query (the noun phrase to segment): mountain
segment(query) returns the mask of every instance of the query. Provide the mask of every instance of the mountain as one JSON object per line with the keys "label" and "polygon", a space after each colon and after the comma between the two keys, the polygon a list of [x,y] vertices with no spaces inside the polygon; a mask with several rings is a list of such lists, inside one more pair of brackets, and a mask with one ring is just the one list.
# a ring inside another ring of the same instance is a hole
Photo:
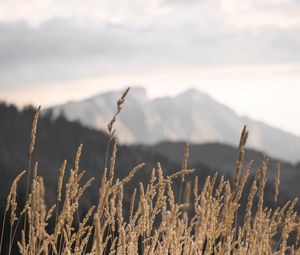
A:
{"label": "mountain", "polygon": [[[231,109],[215,100],[208,95],[193,89],[188,90],[174,97],[165,97],[153,99],[148,99],[146,91],[142,88],[133,88],[126,100],[126,105],[119,116],[118,121],[118,136],[121,142],[126,143],[152,144],[163,141],[186,141],[194,143],[198,143],[217,142],[236,146],[243,126],[247,125],[250,132],[248,144],[251,148],[265,152],[276,158],[287,160],[291,162],[297,162],[300,158],[300,138],[296,136],[261,122],[256,121],[244,116],[240,116]],[[62,114],[69,120],[79,120],[85,125],[99,129],[105,129],[108,122],[115,111],[115,102],[120,96],[121,92],[107,92],[81,101],[71,102],[51,108],[53,116],[56,117]]]}

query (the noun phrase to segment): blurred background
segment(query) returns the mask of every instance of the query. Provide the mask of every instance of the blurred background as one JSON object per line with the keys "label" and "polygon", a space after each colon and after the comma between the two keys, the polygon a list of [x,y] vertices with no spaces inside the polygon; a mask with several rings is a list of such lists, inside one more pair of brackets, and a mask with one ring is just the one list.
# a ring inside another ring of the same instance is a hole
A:
{"label": "blurred background", "polygon": [[81,100],[103,92],[119,90],[129,85],[145,87],[149,99],[167,96],[174,96],[191,88],[207,93],[213,98],[229,107],[238,113],[280,128],[296,135],[300,135],[299,106],[298,98],[300,94],[299,49],[300,3],[296,0],[262,0],[246,1],[226,0],[222,1],[212,0],[130,0],[126,1],[110,0],[69,1],[65,0],[1,0],[0,8],[0,99],[22,106],[27,104],[42,105],[43,108],[64,103],[71,100]]}
{"label": "blurred background", "polygon": [[[300,36],[298,32],[300,25],[300,2],[295,0],[224,1],[206,0],[132,0],[124,1],[106,0],[72,1],[38,0],[2,0],[0,6],[0,100],[22,107],[28,104],[54,109],[55,117],[63,112],[68,119],[79,120],[88,126],[103,129],[114,111],[113,103],[126,86],[138,87],[131,94],[132,103],[141,106],[132,108],[140,114],[126,110],[119,124],[119,140],[128,143],[154,143],[162,140],[200,142],[214,141],[235,144],[244,123],[250,125],[252,136],[250,140],[251,147],[265,151],[279,158],[295,162],[300,161],[300,102],[299,98],[300,92]],[[134,121],[140,125],[130,126]]]}

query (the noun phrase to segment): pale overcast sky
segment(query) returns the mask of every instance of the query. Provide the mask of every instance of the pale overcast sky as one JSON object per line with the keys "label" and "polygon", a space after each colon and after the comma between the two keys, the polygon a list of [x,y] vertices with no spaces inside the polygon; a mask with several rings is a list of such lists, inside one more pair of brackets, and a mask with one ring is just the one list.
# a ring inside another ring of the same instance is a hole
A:
{"label": "pale overcast sky", "polygon": [[128,85],[137,85],[146,87],[150,97],[173,95],[192,87],[208,93],[213,97],[232,108],[240,114],[246,115],[300,135],[300,0],[97,0],[0,0],[0,99],[23,105],[27,103],[40,104],[47,106],[70,100],[80,99],[103,91],[121,89]]}

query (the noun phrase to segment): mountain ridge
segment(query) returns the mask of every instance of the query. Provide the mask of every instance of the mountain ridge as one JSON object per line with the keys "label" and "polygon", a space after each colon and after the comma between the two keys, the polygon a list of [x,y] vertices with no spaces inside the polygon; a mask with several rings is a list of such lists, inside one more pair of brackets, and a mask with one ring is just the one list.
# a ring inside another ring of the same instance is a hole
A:
{"label": "mountain ridge", "polygon": [[[271,126],[263,122],[254,120],[246,116],[240,116],[233,110],[227,106],[214,100],[210,95],[201,92],[195,89],[190,89],[179,94],[173,97],[170,96],[151,99],[148,97],[145,89],[141,87],[137,87],[132,89],[126,100],[126,106],[122,111],[118,118],[117,134],[120,138],[120,142],[127,144],[154,144],[163,141],[185,141],[195,143],[220,142],[226,144],[237,146],[237,142],[241,131],[244,125],[247,125],[250,132],[249,143],[249,147],[258,150],[263,151],[274,157],[285,160],[290,161],[294,163],[300,161],[300,138],[295,135],[280,129]],[[79,120],[85,125],[99,129],[106,129],[106,125],[115,111],[115,103],[120,96],[121,91],[110,91],[105,93],[101,93],[81,101],[71,102],[53,107],[46,110],[51,109],[54,119],[62,113],[70,120]]]}

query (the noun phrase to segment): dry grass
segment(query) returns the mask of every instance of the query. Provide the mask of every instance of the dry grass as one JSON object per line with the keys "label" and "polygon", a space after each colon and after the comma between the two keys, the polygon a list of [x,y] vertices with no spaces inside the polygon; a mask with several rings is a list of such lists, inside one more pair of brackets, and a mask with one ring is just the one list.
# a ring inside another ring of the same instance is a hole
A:
{"label": "dry grass", "polygon": [[[125,178],[121,180],[116,179],[114,175],[117,156],[117,143],[114,144],[110,161],[110,170],[105,167],[109,164],[106,162],[101,181],[93,185],[99,185],[99,203],[93,206],[81,219],[78,210],[81,196],[92,184],[93,179],[88,180],[85,184],[81,184],[81,180],[85,173],[81,171],[79,167],[82,145],[78,149],[75,160],[74,169],[70,169],[69,179],[65,180],[66,160],[62,165],[58,173],[57,200],[56,204],[49,207],[45,202],[45,191],[43,177],[39,176],[37,162],[34,168],[32,178],[30,174],[31,158],[34,146],[38,116],[38,110],[33,120],[32,141],[29,148],[28,187],[27,201],[25,205],[17,205],[17,183],[25,172],[16,177],[7,200],[3,223],[6,219],[6,215],[10,215],[10,230],[5,229],[2,225],[1,247],[4,233],[9,232],[9,253],[17,245],[20,254],[27,255],[50,254],[165,254],[289,254],[300,254],[298,243],[300,228],[297,214],[294,210],[297,200],[289,201],[282,207],[273,209],[264,207],[264,192],[268,162],[266,158],[262,160],[261,166],[252,183],[249,194],[242,224],[237,224],[237,218],[241,197],[248,178],[252,162],[243,167],[244,149],[249,131],[245,128],[242,132],[237,163],[236,173],[232,183],[221,175],[208,176],[203,187],[199,187],[197,176],[192,188],[190,182],[185,182],[185,176],[194,171],[188,167],[188,158],[189,150],[187,145],[184,155],[182,170],[170,176],[165,176],[160,164],[153,170],[147,185],[141,183],[133,193],[131,199],[130,208],[123,208],[123,193],[126,188],[126,184],[133,178],[137,171],[142,171],[143,163],[133,168]],[[106,161],[109,157],[108,153],[110,144],[113,139],[114,129],[114,124],[123,104],[128,91],[127,89],[117,104],[116,114],[108,126],[109,137]],[[176,200],[172,185],[174,178],[181,178],[186,190],[182,202]],[[277,203],[279,180],[279,169],[275,185],[275,200]],[[15,235],[17,228],[23,229],[21,239],[15,241]],[[48,226],[50,221],[55,221],[54,229],[49,230]],[[129,219],[124,219],[124,209],[129,210]],[[20,215],[16,215],[17,207],[21,208]],[[253,205],[256,201],[257,196],[257,209],[254,210]]]}

